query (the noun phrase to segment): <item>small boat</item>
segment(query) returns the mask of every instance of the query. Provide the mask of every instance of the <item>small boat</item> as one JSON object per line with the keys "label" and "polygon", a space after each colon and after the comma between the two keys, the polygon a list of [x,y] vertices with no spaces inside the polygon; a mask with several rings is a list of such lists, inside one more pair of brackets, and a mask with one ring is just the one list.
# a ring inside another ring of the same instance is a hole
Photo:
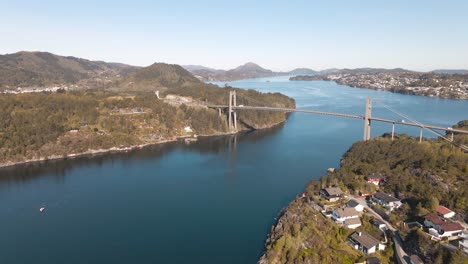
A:
{"label": "small boat", "polygon": [[45,207],[41,207],[39,210],[40,212],[44,212],[45,211]]}

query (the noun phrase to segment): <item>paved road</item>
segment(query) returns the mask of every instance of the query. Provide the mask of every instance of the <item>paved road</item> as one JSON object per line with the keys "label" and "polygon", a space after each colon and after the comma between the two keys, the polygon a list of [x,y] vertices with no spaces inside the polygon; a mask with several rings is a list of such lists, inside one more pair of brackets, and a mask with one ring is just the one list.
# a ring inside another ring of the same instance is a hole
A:
{"label": "paved road", "polygon": [[392,231],[393,240],[394,240],[395,251],[398,262],[398,263],[402,264],[406,264],[410,263],[408,254],[404,251],[403,246],[402,248],[403,243],[397,229],[395,228],[388,222],[384,219],[377,213],[371,208],[368,205],[364,197],[354,197],[354,199],[362,205],[363,205],[366,210],[367,210],[369,214],[385,223],[387,225],[388,229]]}

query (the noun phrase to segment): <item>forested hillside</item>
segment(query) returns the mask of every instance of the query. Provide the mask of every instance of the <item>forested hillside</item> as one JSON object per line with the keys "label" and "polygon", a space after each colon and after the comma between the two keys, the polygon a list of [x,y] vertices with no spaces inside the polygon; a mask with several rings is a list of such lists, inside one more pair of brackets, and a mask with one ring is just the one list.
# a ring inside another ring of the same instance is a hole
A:
{"label": "forested hillside", "polygon": [[[153,92],[141,93],[119,93],[103,91],[76,91],[74,92],[18,94],[19,95],[5,94],[0,96],[0,164],[52,157],[84,152],[92,150],[159,142],[171,139],[176,136],[189,136],[193,133],[185,133],[183,127],[190,126],[195,134],[207,135],[227,132],[226,114],[219,116],[217,110],[200,107],[182,105],[172,105],[157,97]],[[239,114],[239,129],[260,128],[271,126],[285,120],[286,114],[270,113],[259,114],[245,112]],[[245,91],[264,104],[276,103],[285,106],[294,106],[294,101],[282,95],[262,94],[251,91]],[[201,98],[208,100],[212,98],[221,100],[229,90],[210,86],[209,90],[213,93],[213,97],[205,95],[197,95],[194,100]],[[172,94],[182,93],[183,89]]]}
{"label": "forested hillside", "polygon": [[[403,221],[421,221],[421,217],[435,210],[436,205],[443,205],[456,211],[458,218],[467,220],[468,198],[468,154],[440,139],[427,139],[420,144],[417,139],[404,135],[398,135],[394,141],[385,136],[368,141],[355,143],[343,157],[340,168],[323,176],[318,180],[311,180],[306,187],[304,198],[298,198],[289,205],[274,227],[266,243],[266,251],[259,263],[353,263],[362,259],[357,252],[343,242],[352,231],[338,226],[313,209],[307,197],[317,194],[321,188],[337,186],[352,196],[362,191],[367,192],[369,188],[375,190],[375,186],[364,180],[365,176],[372,173],[385,175],[385,183],[379,190],[401,199],[403,205],[389,215],[390,222],[400,230],[408,254],[416,254],[424,258],[427,263],[466,263],[466,259],[461,252],[447,250],[438,243],[433,241],[420,230],[405,227]],[[385,263],[393,263],[392,252],[386,251],[377,255]],[[468,135],[455,135],[455,142],[467,142]],[[466,119],[453,127],[468,129]],[[372,233],[367,220],[363,219],[363,229]],[[323,249],[323,245],[329,246]]]}
{"label": "forested hillside", "polygon": [[82,87],[90,88],[101,87],[118,79],[124,77],[137,70],[139,67],[116,63],[107,63],[100,61],[94,61],[73,57],[69,57],[61,56],[46,52],[23,52],[13,53],[15,54],[0,55],[0,89],[15,89],[18,87],[40,87],[60,85],[78,85]]}
{"label": "forested hillside", "polygon": [[[203,107],[204,104],[227,104],[229,91],[236,89],[238,96],[238,104],[248,104],[264,106],[295,107],[294,100],[278,93],[263,94],[252,90],[247,91],[230,87],[221,88],[214,85],[203,83],[179,65],[156,63],[147,67],[140,67],[60,56],[45,52],[19,52],[14,54],[0,55],[0,92],[6,89],[14,92],[0,95],[0,166],[25,161],[52,158],[111,148],[121,148],[132,145],[155,143],[173,139],[178,136],[207,135],[227,133],[226,114],[219,115],[216,110]],[[256,129],[270,127],[284,121],[287,115],[283,113],[239,112],[238,127],[242,129]],[[27,92],[17,87],[49,87],[58,86],[64,88],[57,93],[42,92],[32,89]],[[169,95],[195,102],[195,106],[178,102],[174,103],[164,98]],[[187,126],[194,132],[185,132]],[[159,99],[155,92],[159,92]]]}

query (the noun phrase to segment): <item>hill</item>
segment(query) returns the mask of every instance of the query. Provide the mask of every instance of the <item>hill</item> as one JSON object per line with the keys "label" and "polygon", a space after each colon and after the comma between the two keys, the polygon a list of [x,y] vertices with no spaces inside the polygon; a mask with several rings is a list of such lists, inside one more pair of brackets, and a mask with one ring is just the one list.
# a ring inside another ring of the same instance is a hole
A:
{"label": "hill", "polygon": [[126,91],[156,91],[154,90],[165,91],[168,89],[185,87],[193,85],[202,85],[201,81],[195,77],[189,72],[180,66],[171,64],[159,63],[155,63],[150,66],[138,69],[127,77],[120,81],[116,82],[115,86]]}
{"label": "hill", "polygon": [[271,70],[262,67],[252,62],[249,62],[230,70],[219,70],[197,65],[188,65],[183,67],[194,75],[201,80],[206,81],[233,81],[243,79],[266,77],[278,76],[299,75],[313,75],[317,73],[317,72],[311,69],[305,68],[298,68],[291,71],[285,72],[275,72]]}
{"label": "hill", "polygon": [[287,75],[313,75],[318,73],[318,72],[311,69],[305,68],[297,68],[289,72],[287,72]]}
{"label": "hill", "polygon": [[446,74],[468,74],[468,70],[460,69],[437,69],[432,71],[433,73]]}
{"label": "hill", "polygon": [[11,89],[19,87],[40,87],[58,85],[76,85],[89,87],[92,86],[102,86],[122,77],[127,76],[138,69],[138,67],[117,63],[108,63],[100,61],[94,61],[73,57],[69,57],[61,56],[46,52],[30,52],[23,51],[12,54],[0,55],[0,89]]}

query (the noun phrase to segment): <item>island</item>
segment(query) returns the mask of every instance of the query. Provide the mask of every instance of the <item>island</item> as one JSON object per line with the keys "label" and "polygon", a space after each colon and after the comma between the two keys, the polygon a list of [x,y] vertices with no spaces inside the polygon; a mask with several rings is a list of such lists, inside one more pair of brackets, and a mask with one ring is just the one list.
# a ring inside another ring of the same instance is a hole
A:
{"label": "island", "polygon": [[[468,154],[455,146],[468,144],[468,135],[455,135],[453,145],[441,139],[426,139],[420,143],[416,139],[406,135],[398,135],[393,141],[388,134],[368,141],[355,143],[344,155],[339,169],[330,168],[327,173],[317,180],[313,179],[307,185],[304,192],[296,197],[281,213],[277,222],[272,228],[265,245],[265,252],[258,263],[364,263],[407,263],[411,260],[415,263],[464,263],[468,260],[466,255],[468,238],[466,229],[468,197]],[[468,119],[453,126],[462,129],[468,129]]]}

